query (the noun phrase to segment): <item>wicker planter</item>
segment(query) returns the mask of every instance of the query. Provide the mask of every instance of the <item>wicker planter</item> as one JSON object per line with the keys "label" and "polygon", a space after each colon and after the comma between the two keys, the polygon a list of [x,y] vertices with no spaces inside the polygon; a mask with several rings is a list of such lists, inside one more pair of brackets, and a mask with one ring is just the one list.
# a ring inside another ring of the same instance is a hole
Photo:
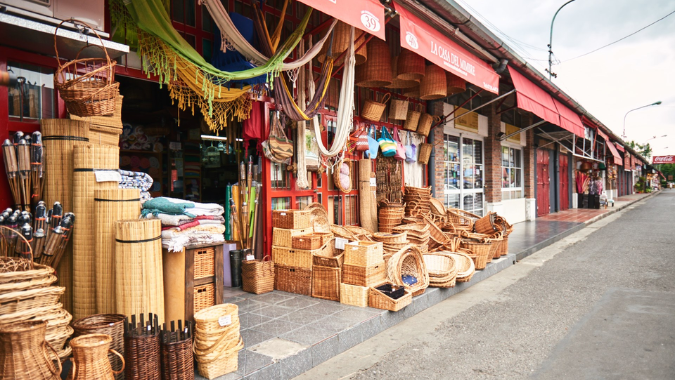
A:
{"label": "wicker planter", "polygon": [[420,99],[425,100],[433,100],[445,98],[447,95],[446,70],[436,65],[432,64],[427,66],[425,76],[421,81],[420,86]]}
{"label": "wicker planter", "polygon": [[378,38],[373,38],[367,43],[367,47],[369,54],[369,59],[362,65],[356,68],[355,85],[359,87],[384,87],[391,84],[393,77],[390,57],[391,57],[389,45]]}

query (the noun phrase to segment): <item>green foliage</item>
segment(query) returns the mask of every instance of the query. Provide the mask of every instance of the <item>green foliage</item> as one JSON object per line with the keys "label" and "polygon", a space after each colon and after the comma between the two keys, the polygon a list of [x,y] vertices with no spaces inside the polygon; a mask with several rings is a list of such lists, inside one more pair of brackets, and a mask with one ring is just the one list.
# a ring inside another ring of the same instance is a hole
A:
{"label": "green foliage", "polygon": [[652,153],[652,149],[649,143],[644,144],[640,144],[633,141],[630,141],[628,144],[630,148],[634,150],[640,154],[643,157],[647,159],[650,158]]}
{"label": "green foliage", "polygon": [[673,178],[675,178],[675,164],[657,164],[659,165],[654,165],[657,169],[661,171],[667,179],[669,175],[673,175]]}

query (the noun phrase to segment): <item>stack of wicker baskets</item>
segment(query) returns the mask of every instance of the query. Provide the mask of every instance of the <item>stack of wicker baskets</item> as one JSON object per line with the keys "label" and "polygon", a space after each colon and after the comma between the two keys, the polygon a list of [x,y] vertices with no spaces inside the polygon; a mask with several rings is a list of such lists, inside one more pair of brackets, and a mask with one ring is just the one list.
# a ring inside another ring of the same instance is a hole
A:
{"label": "stack of wicker baskets", "polygon": [[380,207],[378,213],[378,231],[387,233],[392,232],[393,227],[400,225],[405,212],[405,208],[402,204],[398,203],[388,202],[384,201],[380,203]]}
{"label": "stack of wicker baskets", "polygon": [[340,288],[344,258],[344,254],[342,250],[335,249],[335,240],[331,239],[323,248],[313,253],[312,258],[312,280],[311,293],[312,297],[336,301],[340,301]]}
{"label": "stack of wicker baskets", "polygon": [[433,287],[450,288],[455,286],[458,270],[459,269],[453,257],[447,252],[435,252],[422,255],[429,275],[429,286]]}
{"label": "stack of wicker baskets", "polygon": [[372,234],[374,240],[383,244],[384,257],[385,261],[392,255],[397,252],[409,243],[407,237],[407,231],[396,233],[387,233],[381,232]]}
{"label": "stack of wicker baskets", "polygon": [[220,304],[203,309],[194,315],[195,322],[194,345],[195,360],[197,361],[199,374],[209,379],[213,379],[238,370],[238,351],[242,349],[244,344],[240,334],[240,326],[238,310],[238,306],[234,304]]}
{"label": "stack of wicker baskets", "polygon": [[423,294],[426,289],[429,285],[429,276],[423,256],[419,249],[411,245],[407,245],[389,258],[387,265],[387,276],[388,280],[395,285],[404,286],[411,291],[413,296],[417,296]]}
{"label": "stack of wicker baskets", "polygon": [[363,307],[368,306],[368,287],[379,284],[385,281],[386,275],[386,267],[383,254],[383,243],[379,242],[363,241],[356,241],[345,245],[344,256],[344,264],[342,270],[342,275],[340,289],[340,302],[351,305]]}
{"label": "stack of wicker baskets", "polygon": [[[320,237],[309,237],[314,231],[311,225],[311,210],[273,210],[272,215],[273,235],[272,256],[274,263],[274,289],[305,295],[311,295],[311,285],[313,254],[328,248],[328,243],[323,244],[318,248],[311,249],[316,242],[322,242]],[[294,241],[296,247],[302,246],[303,248],[294,248]]]}
{"label": "stack of wicker baskets", "polygon": [[426,188],[406,187],[404,196],[405,208],[405,216],[414,216],[429,215],[431,208],[430,200],[431,196],[431,188]]}
{"label": "stack of wicker baskets", "polygon": [[409,243],[415,245],[424,253],[428,251],[428,247],[430,240],[430,227],[425,223],[413,223],[409,224],[405,224],[395,227],[393,230],[394,233],[400,233],[407,232],[407,239]]}
{"label": "stack of wicker baskets", "polygon": [[65,345],[66,341],[73,333],[73,329],[70,325],[72,317],[58,300],[65,291],[64,287],[51,286],[57,279],[53,268],[46,266],[34,264],[32,269],[16,271],[27,267],[22,265],[15,265],[22,259],[7,257],[2,257],[0,261],[0,326],[26,321],[47,321],[46,339],[57,352],[62,361],[66,359],[72,351],[70,347]]}

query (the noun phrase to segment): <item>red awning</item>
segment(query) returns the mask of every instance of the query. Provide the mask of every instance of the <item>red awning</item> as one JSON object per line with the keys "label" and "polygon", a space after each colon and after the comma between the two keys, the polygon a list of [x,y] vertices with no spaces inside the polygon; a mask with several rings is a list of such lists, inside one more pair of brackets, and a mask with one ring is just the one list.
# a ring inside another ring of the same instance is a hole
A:
{"label": "red awning", "polygon": [[395,7],[400,16],[400,41],[402,47],[418,54],[449,72],[479,87],[495,94],[499,94],[499,76],[493,68],[453,41],[409,12],[399,4],[395,2]]}
{"label": "red awning", "polygon": [[552,99],[560,115],[560,126],[564,129],[569,131],[580,137],[585,138],[585,129],[581,122],[581,118],[575,113],[567,107],[555,99]]}
{"label": "red awning", "polygon": [[531,112],[548,122],[558,126],[582,138],[585,138],[585,130],[578,115],[561,103],[551,97],[551,95],[527,79],[513,68],[508,67],[514,86],[517,92],[517,102],[518,108]]}
{"label": "red awning", "polygon": [[618,143],[614,142],[616,143],[614,143],[617,149],[622,152],[625,152],[625,150],[623,146]]}
{"label": "red awning", "polygon": [[605,143],[614,158],[614,163],[616,164],[620,164],[622,159],[616,148],[607,135],[599,128],[597,130],[599,135],[605,140]]}
{"label": "red awning", "polygon": [[384,6],[377,0],[298,0],[306,5],[329,15],[337,19],[373,35],[385,41],[385,21]]}

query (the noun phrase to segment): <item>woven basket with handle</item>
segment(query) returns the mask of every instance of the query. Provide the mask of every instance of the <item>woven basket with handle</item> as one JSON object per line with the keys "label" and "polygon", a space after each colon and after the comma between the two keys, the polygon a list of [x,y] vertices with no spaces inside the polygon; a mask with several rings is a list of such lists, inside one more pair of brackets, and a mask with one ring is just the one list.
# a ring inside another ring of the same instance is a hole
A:
{"label": "woven basket with handle", "polygon": [[406,98],[405,100],[400,99],[392,99],[389,112],[389,118],[396,120],[406,120],[408,113],[409,106],[409,102]]}
{"label": "woven basket with handle", "polygon": [[417,131],[419,121],[421,114],[421,105],[417,104],[417,110],[408,110],[404,124],[403,129],[414,132]]}
{"label": "woven basket with handle", "polygon": [[388,93],[383,96],[381,103],[374,100],[367,99],[364,104],[361,114],[362,117],[368,120],[376,122],[380,120],[386,107],[386,103],[390,100],[390,94]]}

